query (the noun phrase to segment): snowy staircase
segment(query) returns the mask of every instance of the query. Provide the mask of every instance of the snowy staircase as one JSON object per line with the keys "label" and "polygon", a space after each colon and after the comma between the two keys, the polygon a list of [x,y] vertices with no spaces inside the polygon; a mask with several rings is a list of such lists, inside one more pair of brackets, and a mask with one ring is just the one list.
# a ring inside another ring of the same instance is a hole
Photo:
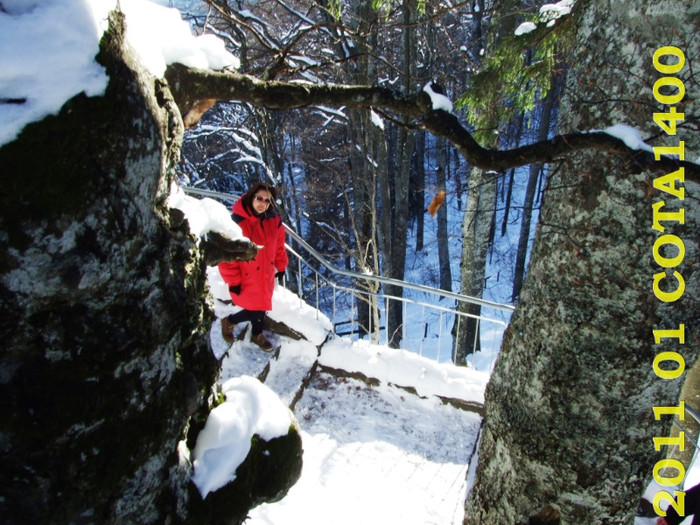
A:
{"label": "snowy staircase", "polygon": [[[228,347],[221,337],[219,320],[211,328],[211,347],[222,362],[221,381],[243,375],[257,377],[276,393],[293,411],[301,427],[304,450],[304,469],[300,479],[283,500],[253,509],[247,522],[253,525],[291,523],[353,525],[357,523],[414,525],[462,523],[466,473],[476,447],[487,375],[420,357],[405,350],[397,350],[339,337],[331,333],[329,322],[287,290],[280,288],[275,292],[273,310],[269,315],[277,329],[266,334],[277,350],[267,354],[250,342],[248,333]],[[216,300],[216,310],[219,317],[229,312],[232,306]],[[282,325],[286,326],[294,337],[277,333]],[[209,282],[216,296],[216,285]]]}

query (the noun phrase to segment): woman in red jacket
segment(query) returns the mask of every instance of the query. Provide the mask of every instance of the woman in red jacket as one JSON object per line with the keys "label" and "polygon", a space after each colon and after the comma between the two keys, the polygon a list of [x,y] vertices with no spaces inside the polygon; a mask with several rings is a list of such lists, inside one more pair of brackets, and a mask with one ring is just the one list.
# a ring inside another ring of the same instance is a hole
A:
{"label": "woman in red jacket", "polygon": [[277,192],[271,185],[259,182],[254,184],[233,206],[233,219],[241,228],[244,236],[260,247],[255,258],[249,261],[224,262],[219,264],[218,268],[224,281],[228,284],[233,303],[243,309],[221,319],[222,335],[227,343],[233,343],[233,332],[236,324],[249,321],[252,326],[252,341],[266,351],[270,351],[272,346],[262,333],[265,312],[271,310],[275,278],[283,274],[289,262],[285,247],[285,232],[279,214],[272,208]]}

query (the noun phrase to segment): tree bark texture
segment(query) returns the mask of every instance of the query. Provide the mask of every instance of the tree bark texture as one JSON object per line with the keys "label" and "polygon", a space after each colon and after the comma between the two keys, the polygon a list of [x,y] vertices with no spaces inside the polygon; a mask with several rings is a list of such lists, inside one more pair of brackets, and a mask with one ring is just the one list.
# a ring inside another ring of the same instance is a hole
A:
{"label": "tree bark texture", "polygon": [[[184,440],[191,448],[209,410],[208,400],[220,369],[208,342],[213,310],[207,299],[205,261],[231,260],[231,250],[250,258],[255,252],[218,235],[208,239],[208,259],[197,246],[180,211],[166,208],[171,173],[179,157],[183,131],[183,120],[165,83],[146,74],[123,41],[123,17],[113,12],[97,57],[110,78],[104,97],[75,96],[57,114],[26,126],[16,141],[1,146],[0,235],[0,386],[0,522],[8,525],[24,523],[204,523],[208,507],[190,481],[193,468],[179,446]],[[246,490],[227,498],[238,506],[217,510],[231,523],[241,520],[260,493],[251,477],[241,478]],[[284,464],[288,481],[300,472],[300,442],[278,444],[292,461]],[[278,484],[271,497],[269,485],[262,492],[272,498],[285,490]]]}
{"label": "tree bark texture", "polygon": [[[549,179],[528,274],[486,393],[485,417],[475,484],[466,503],[465,524],[524,524],[548,503],[561,511],[561,524],[601,523],[614,524],[631,523],[640,497],[662,452],[654,452],[653,437],[669,435],[670,417],[654,420],[653,406],[676,406],[683,379],[660,379],[653,370],[654,357],[662,351],[680,351],[689,370],[697,358],[700,309],[698,302],[698,185],[686,181],[684,202],[652,188],[652,173],[637,170],[613,157],[588,152],[576,155]],[[677,45],[689,57],[698,57],[697,19],[687,16],[692,2],[614,1],[598,0],[589,2],[581,22],[561,114],[562,130],[602,128],[622,121],[640,129],[645,137],[659,134],[651,113],[668,109],[653,101],[652,86],[661,75],[653,69],[652,54],[660,45]],[[685,205],[685,224],[665,222],[664,227],[684,241],[685,259],[677,268],[685,278],[686,290],[679,300],[664,304],[652,292],[653,274],[663,270],[651,257],[658,232],[652,229],[652,203],[664,199],[671,208]],[[673,145],[685,139],[687,151],[697,155],[700,137],[684,126],[676,137],[658,138],[654,145]],[[685,119],[698,117],[690,102],[699,96],[698,82],[685,68],[681,74],[686,88]],[[685,344],[654,344],[653,329],[675,329],[685,323]]]}
{"label": "tree bark texture", "polygon": [[[473,297],[482,297],[485,281],[486,262],[489,243],[489,232],[493,217],[496,196],[497,178],[496,174],[483,172],[480,168],[473,168],[469,174],[467,203],[462,225],[462,250],[460,264],[460,293]],[[479,330],[478,316],[481,312],[480,305],[464,303],[457,306],[460,311],[471,315],[456,317],[452,332],[454,337],[453,350],[453,362],[460,366],[466,366],[466,356],[471,353],[480,349]]]}

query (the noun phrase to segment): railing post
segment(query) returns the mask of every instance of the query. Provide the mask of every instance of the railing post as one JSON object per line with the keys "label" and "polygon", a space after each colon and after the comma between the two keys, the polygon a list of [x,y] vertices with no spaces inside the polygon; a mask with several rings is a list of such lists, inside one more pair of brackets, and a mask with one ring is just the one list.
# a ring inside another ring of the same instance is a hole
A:
{"label": "railing post", "polygon": [[319,318],[320,301],[319,296],[319,283],[318,272],[315,272],[315,276],[316,296],[316,320],[320,319]]}
{"label": "railing post", "polygon": [[367,298],[367,303],[368,315],[367,324],[368,322],[367,330],[368,340],[369,342],[376,341],[374,332],[376,328],[373,326],[374,322],[373,309],[373,300],[372,298],[368,293]]}
{"label": "railing post", "polygon": [[336,289],[335,284],[332,285],[333,295],[333,318],[332,322],[334,327],[336,326]]}
{"label": "railing post", "polygon": [[421,315],[421,325],[423,328],[423,335],[420,339],[419,355],[422,356],[423,354],[423,343],[425,338],[427,334],[427,327],[425,324],[425,306],[422,306]]}
{"label": "railing post", "polygon": [[480,333],[480,324],[481,318],[476,318],[475,328],[474,341],[472,349],[472,355],[476,352],[478,340]]}
{"label": "railing post", "polygon": [[302,307],[303,303],[303,280],[302,275],[301,258],[298,258],[298,294],[300,302],[300,307]]}
{"label": "railing post", "polygon": [[442,337],[442,329],[443,313],[442,311],[440,312],[439,321],[438,341],[437,352],[436,361],[439,362],[440,360],[441,341]]}
{"label": "railing post", "polygon": [[406,338],[407,334],[406,333],[406,324],[407,307],[406,309],[407,304],[406,302],[402,302],[402,319],[401,328],[402,340],[403,342]]}
{"label": "railing post", "polygon": [[[355,331],[355,295],[351,293],[351,331],[350,335],[352,339],[353,336]],[[358,315],[359,313],[359,308],[358,310]]]}
{"label": "railing post", "polygon": [[[461,339],[461,328],[462,316],[455,313],[456,328],[454,337],[453,341],[452,358],[453,364],[456,364],[456,360],[458,352],[458,348],[457,348],[460,343]],[[456,303],[455,307],[457,310],[458,306]]]}
{"label": "railing post", "polygon": [[387,346],[389,346],[389,298],[384,296],[384,341]]}

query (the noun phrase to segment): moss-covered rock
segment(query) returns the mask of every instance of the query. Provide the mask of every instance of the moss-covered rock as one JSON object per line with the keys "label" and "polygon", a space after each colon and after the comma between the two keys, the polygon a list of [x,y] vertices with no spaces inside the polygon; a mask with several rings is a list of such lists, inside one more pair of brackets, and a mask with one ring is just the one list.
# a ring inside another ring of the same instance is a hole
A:
{"label": "moss-covered rock", "polygon": [[190,517],[191,523],[205,523],[215,525],[237,525],[243,523],[250,509],[262,503],[277,501],[286,495],[289,489],[300,478],[302,466],[302,444],[300,430],[297,424],[292,424],[287,435],[265,441],[255,434],[251,441],[251,448],[244,462],[238,467],[234,481],[215,491],[210,493],[202,501],[196,489],[191,489],[192,509]]}
{"label": "moss-covered rock", "polygon": [[[97,58],[110,78],[104,96],[79,95],[66,102],[59,113],[27,126],[13,142],[0,146],[0,340],[0,522],[5,524],[34,523],[192,523],[191,468],[181,447],[198,416],[205,413],[220,369],[209,347],[208,329],[214,316],[207,294],[204,257],[184,221],[172,219],[165,203],[183,135],[182,120],[166,84],[145,72],[123,41],[123,17],[113,12]],[[285,481],[263,487],[258,482],[241,501],[259,501],[257,492],[276,495]],[[285,447],[284,458],[297,456]]]}
{"label": "moss-covered rock", "polygon": [[[520,300],[504,338],[501,352],[486,393],[485,420],[475,484],[467,502],[465,524],[508,524],[526,522],[548,504],[559,509],[561,524],[602,523],[631,524],[641,495],[652,477],[653,467],[660,454],[654,451],[653,437],[667,435],[671,419],[654,420],[653,406],[675,406],[683,379],[663,380],[653,372],[654,357],[662,350],[680,350],[689,368],[696,360],[700,347],[690,334],[697,333],[699,320],[697,265],[700,226],[697,206],[687,204],[685,225],[672,224],[673,232],[685,241],[685,261],[681,269],[688,285],[684,297],[676,303],[664,304],[652,292],[653,273],[660,271],[651,254],[658,232],[652,229],[652,205],[660,196],[651,183],[654,177],[605,154],[580,153],[550,174],[527,278]],[[653,102],[651,86],[660,75],[653,70],[652,55],[657,46],[674,43],[683,47],[688,57],[698,55],[698,40],[685,15],[692,2],[586,1],[560,119],[560,131],[603,129],[621,122],[637,127],[645,137],[657,136],[652,145],[675,144],[681,137],[661,137],[652,114],[662,108]],[[686,345],[654,343],[653,328],[675,328],[686,323]],[[698,83],[688,80],[687,119],[698,94]],[[683,132],[688,151],[698,152],[698,135]],[[691,202],[698,197],[698,185],[685,183]],[[671,27],[683,27],[682,33],[671,32]],[[641,19],[646,31],[636,32]]]}

